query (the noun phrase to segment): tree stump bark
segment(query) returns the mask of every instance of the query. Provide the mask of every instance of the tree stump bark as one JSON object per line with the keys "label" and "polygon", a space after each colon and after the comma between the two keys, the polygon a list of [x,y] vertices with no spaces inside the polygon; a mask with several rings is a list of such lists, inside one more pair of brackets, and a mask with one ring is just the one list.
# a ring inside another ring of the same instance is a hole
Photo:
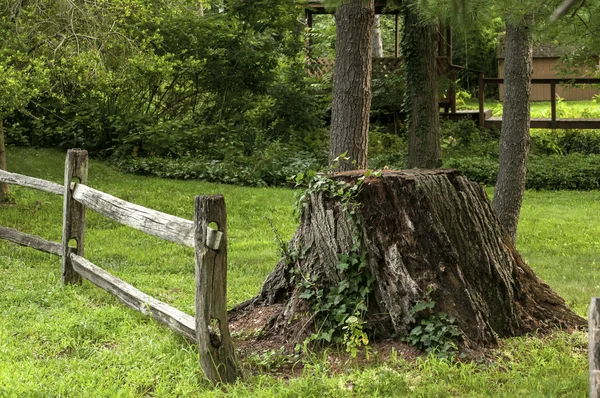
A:
{"label": "tree stump bark", "polygon": [[[337,284],[340,278],[336,268],[339,254],[346,253],[352,248],[358,233],[366,255],[367,267],[374,279],[366,320],[376,331],[379,336],[406,335],[411,325],[410,308],[429,294],[436,301],[435,312],[444,312],[455,317],[465,345],[473,348],[494,344],[498,338],[521,335],[530,331],[559,327],[569,328],[584,325],[584,320],[569,309],[562,298],[534,274],[516,250],[510,238],[504,235],[483,187],[469,181],[456,170],[408,170],[404,171],[383,171],[381,178],[372,176],[365,179],[357,196],[359,224],[351,222],[338,199],[330,199],[322,193],[312,193],[307,199],[307,206],[290,246],[305,253],[294,260],[283,259],[267,278],[258,296],[239,306],[234,312],[257,306],[281,304],[281,311],[267,327],[266,333],[286,334],[300,342],[306,337],[307,321],[299,327],[300,322],[310,318],[310,309],[299,296],[302,290],[294,276],[300,274],[318,274],[322,284]],[[362,171],[337,173],[334,177],[353,184],[361,177]]]}

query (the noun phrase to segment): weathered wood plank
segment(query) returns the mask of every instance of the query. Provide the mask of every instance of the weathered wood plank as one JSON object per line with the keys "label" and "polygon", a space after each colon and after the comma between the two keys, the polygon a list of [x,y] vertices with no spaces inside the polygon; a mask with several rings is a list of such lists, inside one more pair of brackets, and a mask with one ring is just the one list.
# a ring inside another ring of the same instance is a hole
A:
{"label": "weathered wood plank", "polygon": [[590,398],[600,398],[600,297],[592,297],[589,311],[588,324],[589,343],[588,350],[589,374]]}
{"label": "weathered wood plank", "polygon": [[[195,200],[195,237],[196,261],[195,326],[200,355],[200,363],[207,378],[213,382],[234,382],[238,375],[238,370],[235,357],[235,350],[230,337],[226,304],[227,276],[227,246],[226,213],[225,202],[222,195],[214,196],[197,196]],[[221,234],[220,239],[212,239],[217,235],[207,225],[215,221]]]}
{"label": "weathered wood plank", "polygon": [[27,234],[11,228],[0,226],[0,238],[4,239],[22,246],[28,247],[48,253],[62,256],[62,245],[59,243],[46,240],[38,236]]}
{"label": "weathered wood plank", "polygon": [[[63,254],[62,259],[62,280],[63,284],[74,284],[81,283],[81,276],[73,269],[69,254],[73,252],[80,256],[84,256],[85,220],[85,207],[72,198],[72,183],[74,179],[83,184],[87,184],[88,172],[88,155],[87,151],[78,149],[72,149],[67,151],[65,166],[63,193],[63,224],[62,247]],[[75,242],[76,247],[68,247],[71,241]]]}
{"label": "weathered wood plank", "polygon": [[154,236],[190,247],[194,247],[194,222],[131,203],[81,184],[76,184],[73,194],[73,198],[80,203],[92,210],[122,224],[129,226]]}
{"label": "weathered wood plank", "polygon": [[0,169],[0,182],[4,182],[13,185],[17,185],[25,187],[32,188],[51,193],[59,195],[63,195],[63,187],[59,184],[49,181],[14,173],[11,173]]}
{"label": "weathered wood plank", "polygon": [[97,286],[115,296],[127,306],[145,315],[150,316],[191,341],[196,341],[195,322],[193,317],[154,298],[144,293],[127,283],[114,276],[82,257],[72,253],[70,257],[74,268],[77,273]]}

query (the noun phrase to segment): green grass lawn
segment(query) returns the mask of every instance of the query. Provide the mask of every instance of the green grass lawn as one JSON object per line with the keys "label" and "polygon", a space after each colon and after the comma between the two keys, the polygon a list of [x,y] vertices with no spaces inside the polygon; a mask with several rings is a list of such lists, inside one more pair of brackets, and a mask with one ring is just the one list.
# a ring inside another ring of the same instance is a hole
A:
{"label": "green grass lawn", "polygon": [[[557,118],[600,118],[600,103],[589,100],[583,100],[579,101],[557,101]],[[551,101],[532,101],[530,105],[531,118],[551,118]],[[501,102],[494,100],[485,100],[485,109],[491,109],[494,117],[498,117],[502,115],[503,108]],[[472,98],[464,102],[466,103],[457,107],[460,109],[478,109],[478,103],[477,98]]]}
{"label": "green grass lawn", "polygon": [[[400,357],[381,362],[375,354],[372,364],[357,366],[352,363],[332,370],[323,353],[307,357],[300,377],[287,380],[266,372],[247,371],[247,377],[225,390],[213,389],[202,377],[196,347],[156,322],[121,305],[118,300],[84,280],[83,286],[63,287],[60,282],[60,258],[0,241],[0,397],[224,396],[355,397],[371,396],[460,397],[585,397],[587,389],[587,334],[557,332],[551,336],[515,338],[503,341],[489,362],[456,364],[424,357],[410,363]],[[193,181],[175,181],[121,174],[99,162],[90,161],[89,185],[122,199],[192,220],[194,195],[224,193],[227,205],[229,238],[228,307],[254,296],[278,259],[274,235],[266,219],[270,219],[286,240],[290,238],[296,226],[292,213],[294,192],[286,189],[237,187]],[[600,191],[572,192],[527,192],[524,203],[518,241],[520,251],[537,273],[565,298],[574,310],[585,317],[591,296],[600,295]],[[143,234],[88,212],[85,257],[145,292],[192,315],[195,285],[193,250]],[[12,187],[17,206],[0,208],[0,224],[56,241],[61,237],[62,198],[30,189]],[[61,183],[65,154],[53,151],[9,148],[8,170]]]}

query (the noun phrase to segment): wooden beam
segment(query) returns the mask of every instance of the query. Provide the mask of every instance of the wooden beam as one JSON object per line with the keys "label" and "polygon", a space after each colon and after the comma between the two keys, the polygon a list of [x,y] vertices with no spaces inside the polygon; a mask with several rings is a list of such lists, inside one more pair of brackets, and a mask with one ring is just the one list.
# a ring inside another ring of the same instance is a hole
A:
{"label": "wooden beam", "polygon": [[399,14],[396,14],[395,17],[395,57],[398,58],[399,56]]}
{"label": "wooden beam", "polygon": [[100,214],[115,221],[154,236],[190,247],[194,247],[194,222],[131,203],[81,184],[77,184],[73,192],[73,199]]}
{"label": "wooden beam", "polygon": [[590,398],[600,398],[600,297],[593,297],[591,300],[588,321],[588,334],[589,338],[588,351],[589,375]]}
{"label": "wooden beam", "polygon": [[[196,333],[200,354],[200,362],[206,376],[210,380],[215,383],[219,382],[230,383],[235,381],[239,374],[236,362],[235,351],[229,332],[226,301],[227,279],[227,234],[225,201],[222,195],[213,196],[197,196],[195,200],[196,295],[195,302]],[[219,244],[206,245],[211,241],[208,225],[211,221],[218,225],[218,231],[222,233]]]}
{"label": "wooden beam", "polygon": [[447,54],[449,60],[449,64],[452,65],[453,60],[453,45],[452,28],[449,24],[446,30],[446,56]]}
{"label": "wooden beam", "polygon": [[[87,151],[78,149],[69,149],[66,156],[63,193],[63,223],[62,246],[62,280],[63,284],[77,284],[81,283],[81,277],[73,268],[69,254],[74,253],[80,256],[84,256],[85,218],[85,207],[81,204],[76,202],[72,196],[72,182],[75,180],[80,183],[87,184],[88,172],[88,155]],[[71,241],[75,241],[75,248],[69,246]]]}
{"label": "wooden beam", "polygon": [[4,182],[13,185],[17,185],[25,187],[32,188],[51,193],[59,195],[63,195],[63,187],[59,184],[41,179],[36,178],[14,173],[11,173],[0,169],[0,182]]}
{"label": "wooden beam", "polygon": [[11,228],[0,226],[0,238],[4,239],[22,246],[28,247],[48,253],[62,256],[62,247],[61,243],[49,241],[37,236],[27,234]]}
{"label": "wooden beam", "polygon": [[479,73],[478,75],[479,85],[478,95],[479,105],[479,121],[478,125],[483,128],[486,124],[486,119],[484,111],[485,111],[484,106],[484,89],[486,81],[486,80],[483,73]]}
{"label": "wooden beam", "polygon": [[194,318],[183,312],[142,292],[131,285],[123,281],[90,262],[84,258],[75,254],[71,254],[70,258],[74,268],[77,273],[97,286],[115,296],[127,306],[143,314],[151,317],[191,341],[195,341],[196,335],[194,328]]}
{"label": "wooden beam", "polygon": [[556,127],[556,85],[553,81],[550,86],[551,86],[551,114],[552,128],[555,129]]}

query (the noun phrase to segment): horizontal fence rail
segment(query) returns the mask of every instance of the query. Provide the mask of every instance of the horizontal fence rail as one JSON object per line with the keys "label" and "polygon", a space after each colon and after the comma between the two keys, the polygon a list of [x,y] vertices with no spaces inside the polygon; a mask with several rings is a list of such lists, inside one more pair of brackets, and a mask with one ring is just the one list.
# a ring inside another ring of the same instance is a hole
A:
{"label": "horizontal fence rail", "polygon": [[131,203],[81,184],[76,184],[72,195],[73,199],[82,204],[86,207],[102,215],[115,221],[154,236],[190,247],[194,247],[194,225],[192,221],[187,220]]}
{"label": "horizontal fence rail", "polygon": [[[63,196],[62,243],[53,242],[10,228],[0,226],[0,238],[24,246],[60,256],[62,265],[61,279],[64,284],[79,284],[83,278],[115,296],[127,306],[158,321],[189,340],[197,343],[200,353],[200,364],[206,377],[214,383],[234,382],[239,375],[233,343],[230,338],[226,306],[227,241],[226,232],[226,212],[224,198],[220,195],[208,197],[196,196],[194,222],[128,202],[87,186],[88,168],[88,155],[86,150],[73,149],[68,151],[65,164],[64,186],[49,181],[0,170],[0,182],[28,187]],[[85,212],[87,208],[122,224],[168,241],[178,243],[195,249],[195,315],[191,316],[142,292],[87,260],[83,256],[85,236]],[[210,222],[216,222],[218,230],[207,227]]]}
{"label": "horizontal fence rail", "polygon": [[44,252],[57,255],[62,257],[62,245],[63,244],[46,240],[38,236],[27,234],[11,228],[0,226],[0,238],[4,239],[22,246],[33,248]]}
{"label": "horizontal fence rail", "polygon": [[119,279],[82,257],[75,254],[70,254],[71,262],[75,271],[83,277],[102,289],[110,293],[118,298],[122,302],[129,307],[145,315],[150,316],[179,334],[192,341],[196,341],[195,318],[154,298],[140,291],[131,285]]}
{"label": "horizontal fence rail", "polygon": [[8,172],[0,169],[0,182],[4,182],[9,184],[32,188],[51,193],[58,195],[63,195],[63,186],[59,184],[45,180],[13,173]]}

